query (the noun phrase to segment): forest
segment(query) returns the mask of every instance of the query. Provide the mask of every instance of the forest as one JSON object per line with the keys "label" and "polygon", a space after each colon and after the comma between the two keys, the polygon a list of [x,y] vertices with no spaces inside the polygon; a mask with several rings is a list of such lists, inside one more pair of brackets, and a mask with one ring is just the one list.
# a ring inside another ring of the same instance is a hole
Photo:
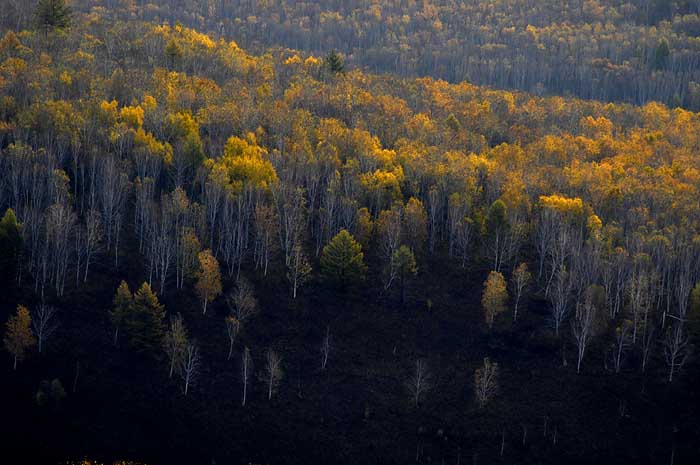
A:
{"label": "forest", "polygon": [[700,454],[697,345],[700,341],[700,118],[700,10],[694,1],[340,1],[299,2],[264,1],[0,0],[0,319],[2,340],[0,400],[4,463],[99,464],[219,463],[246,464],[348,463],[695,464]]}
{"label": "forest", "polygon": [[[517,89],[540,95],[569,95],[585,98],[641,104],[653,101],[700,111],[700,2],[689,0],[390,0],[331,0],[309,1],[259,0],[72,0],[74,10],[89,12],[98,4],[111,19],[178,22],[213,36],[235,41],[246,50],[263,56],[273,48],[290,48],[322,56],[334,50],[345,55],[349,65],[410,78],[428,76],[456,83],[464,81],[504,89]],[[3,23],[7,28],[17,30],[32,21],[32,11],[38,0],[4,0],[11,5]]]}

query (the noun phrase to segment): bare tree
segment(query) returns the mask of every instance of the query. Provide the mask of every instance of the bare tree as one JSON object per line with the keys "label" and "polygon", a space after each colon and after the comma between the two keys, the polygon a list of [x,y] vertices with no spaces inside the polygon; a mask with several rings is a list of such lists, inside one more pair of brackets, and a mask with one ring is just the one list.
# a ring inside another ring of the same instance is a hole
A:
{"label": "bare tree", "polygon": [[34,313],[31,320],[37,340],[39,353],[41,353],[46,342],[57,328],[58,324],[54,318],[56,311],[54,307],[43,304],[42,303]]}
{"label": "bare tree", "polygon": [[475,370],[474,379],[475,394],[480,408],[483,408],[496,392],[498,387],[498,364],[493,361],[492,363],[488,357],[483,359],[483,365]]}
{"label": "bare tree", "polygon": [[235,340],[246,321],[252,317],[258,310],[258,305],[257,300],[254,295],[254,290],[252,285],[245,277],[240,277],[237,282],[236,289],[229,293],[227,300],[230,313],[226,320],[227,330],[230,342],[229,351],[229,358],[230,358]]}
{"label": "bare tree", "polygon": [[414,372],[407,382],[407,387],[410,393],[415,406],[418,406],[421,396],[426,393],[431,389],[432,377],[427,362],[421,358],[416,361]]}
{"label": "bare tree", "polygon": [[666,362],[669,368],[669,374],[668,381],[672,383],[674,374],[681,369],[687,358],[688,354],[688,340],[683,331],[683,326],[681,321],[677,321],[672,325],[667,328],[664,340],[664,345]]}
{"label": "bare tree", "polygon": [[89,268],[100,249],[100,242],[102,238],[102,228],[99,211],[90,208],[85,215],[85,225],[78,227],[76,233],[76,286],[81,277],[81,270],[83,282],[87,282]]}
{"label": "bare tree", "polygon": [[300,243],[298,243],[293,246],[292,253],[289,264],[287,266],[287,277],[292,287],[292,293],[294,300],[296,297],[298,288],[307,281],[312,270],[310,264]]}
{"label": "bare tree", "polygon": [[616,374],[620,372],[623,356],[630,344],[631,338],[633,342],[631,335],[633,323],[628,320],[624,320],[615,330],[615,336],[613,344],[613,365]]}
{"label": "bare tree", "polygon": [[558,338],[559,332],[561,325],[566,318],[569,312],[569,301],[571,296],[572,286],[571,279],[564,265],[557,271],[550,297],[551,299],[551,316],[555,329],[555,333]]}
{"label": "bare tree", "polygon": [[322,370],[325,370],[328,360],[331,347],[330,328],[327,326],[326,334],[321,345],[320,351],[322,356],[321,367]]}
{"label": "bare tree", "polygon": [[572,331],[577,347],[577,373],[580,372],[581,363],[591,339],[596,334],[596,328],[597,310],[593,302],[592,296],[589,288],[583,302],[577,303],[575,317],[572,322]]}
{"label": "bare tree", "polygon": [[199,374],[200,356],[199,349],[196,343],[192,342],[187,345],[184,352],[184,355],[181,360],[180,374],[184,383],[184,394],[187,395],[190,386],[195,383]]}
{"label": "bare tree", "polygon": [[642,343],[641,347],[642,355],[642,373],[646,372],[651,353],[654,343],[654,328],[652,325],[648,325],[646,329],[641,338]]}
{"label": "bare tree", "polygon": [[531,276],[526,263],[521,263],[513,272],[511,279],[512,286],[514,297],[514,309],[513,322],[517,321],[519,305],[520,300],[525,290],[529,285],[531,280]]}
{"label": "bare tree", "polygon": [[242,400],[242,406],[245,406],[247,398],[248,387],[250,383],[253,367],[252,359],[249,348],[245,347],[242,354],[241,375],[243,387]]}
{"label": "bare tree", "polygon": [[268,388],[268,401],[272,398],[273,393],[277,390],[284,374],[282,368],[282,358],[271,348],[267,350],[265,360],[265,377]]}
{"label": "bare tree", "polygon": [[171,379],[176,368],[179,370],[182,366],[182,362],[186,355],[186,351],[188,347],[188,340],[187,331],[182,318],[179,314],[171,318],[170,327],[164,337],[164,348],[170,360],[169,375]]}

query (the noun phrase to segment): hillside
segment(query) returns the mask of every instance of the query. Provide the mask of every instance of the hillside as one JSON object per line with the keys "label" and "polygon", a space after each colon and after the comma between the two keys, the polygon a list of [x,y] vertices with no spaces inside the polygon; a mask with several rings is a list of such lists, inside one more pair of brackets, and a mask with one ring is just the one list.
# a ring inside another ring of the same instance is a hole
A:
{"label": "hillside", "polygon": [[697,395],[698,363],[692,352],[700,336],[700,114],[655,103],[640,106],[500,90],[468,83],[370,73],[358,58],[255,44],[253,53],[234,42],[186,27],[132,17],[124,5],[84,10],[78,3],[69,28],[3,30],[0,46],[0,284],[4,344],[1,392],[6,463],[64,463],[83,459],[156,463],[592,463],[695,463],[699,436]]}

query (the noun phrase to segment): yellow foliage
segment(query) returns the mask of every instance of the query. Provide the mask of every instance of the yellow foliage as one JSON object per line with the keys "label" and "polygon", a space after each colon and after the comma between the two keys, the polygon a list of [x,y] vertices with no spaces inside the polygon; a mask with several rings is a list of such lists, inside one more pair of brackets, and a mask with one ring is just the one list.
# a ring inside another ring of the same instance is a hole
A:
{"label": "yellow foliage", "polygon": [[583,203],[581,198],[569,198],[555,194],[548,196],[539,196],[539,203],[542,207],[554,210],[564,215],[579,216],[583,214]]}

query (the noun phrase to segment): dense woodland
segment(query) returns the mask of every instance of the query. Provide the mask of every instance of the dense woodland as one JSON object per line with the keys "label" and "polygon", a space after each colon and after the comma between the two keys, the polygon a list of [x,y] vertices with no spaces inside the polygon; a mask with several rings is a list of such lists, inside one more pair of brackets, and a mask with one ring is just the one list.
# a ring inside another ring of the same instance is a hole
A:
{"label": "dense woodland", "polygon": [[[458,83],[464,81],[507,89],[518,89],[538,94],[555,94],[642,104],[653,101],[700,110],[700,3],[692,0],[525,0],[489,1],[478,0],[390,1],[326,0],[305,2],[277,0],[73,0],[73,6],[87,13],[97,6],[112,18],[176,22],[236,42],[247,50],[264,55],[270,47],[291,48],[322,55],[335,50],[347,56],[348,64],[365,67],[374,72],[391,72],[405,77],[430,76]],[[11,5],[3,22],[6,27],[17,30],[31,22],[33,8],[38,0],[5,0]]]}
{"label": "dense woodland", "polygon": [[[138,2],[76,2],[70,16],[59,0],[5,2],[0,49],[0,318],[3,323],[2,406],[8,463],[58,463],[86,458],[109,462],[268,463],[694,463],[698,455],[698,362],[692,351],[700,340],[700,114],[651,102],[642,106],[493,89],[460,81],[464,75],[489,84],[622,100],[680,99],[695,107],[688,88],[697,75],[697,5],[688,4],[583,2],[578,9],[552,2],[434,2],[372,2],[326,2],[343,15],[320,14],[323,3],[191,2],[140,6]],[[306,50],[336,48],[340,53],[313,54],[279,46],[252,55],[227,36],[239,36],[256,49],[272,43]],[[373,73],[359,65],[402,74],[431,74],[462,82]],[[211,36],[168,19],[168,15],[219,34]],[[657,61],[660,37],[670,45],[670,54]]]}

